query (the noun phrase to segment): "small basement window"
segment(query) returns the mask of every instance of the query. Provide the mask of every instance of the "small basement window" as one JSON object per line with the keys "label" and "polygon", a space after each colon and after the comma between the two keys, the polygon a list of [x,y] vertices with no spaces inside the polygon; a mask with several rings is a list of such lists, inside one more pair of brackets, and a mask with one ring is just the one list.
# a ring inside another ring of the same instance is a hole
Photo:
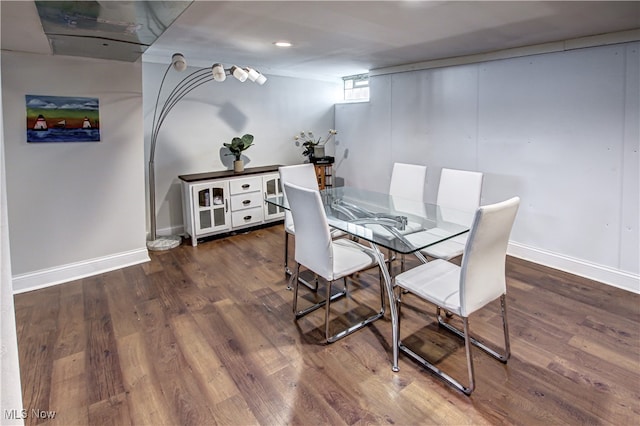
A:
{"label": "small basement window", "polygon": [[369,101],[369,78],[368,74],[358,74],[360,75],[355,75],[343,77],[344,87],[344,101]]}

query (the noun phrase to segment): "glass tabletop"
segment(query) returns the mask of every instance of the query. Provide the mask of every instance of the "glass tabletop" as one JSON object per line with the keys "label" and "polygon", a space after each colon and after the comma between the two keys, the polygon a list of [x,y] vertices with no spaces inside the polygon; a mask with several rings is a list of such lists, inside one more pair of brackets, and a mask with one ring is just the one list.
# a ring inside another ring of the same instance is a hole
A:
{"label": "glass tabletop", "polygon": [[[465,211],[441,207],[435,204],[425,203],[377,192],[350,187],[332,187],[320,191],[328,222],[331,227],[399,253],[408,254],[468,232],[475,212]],[[281,195],[264,198],[266,202],[289,210],[286,197]]]}

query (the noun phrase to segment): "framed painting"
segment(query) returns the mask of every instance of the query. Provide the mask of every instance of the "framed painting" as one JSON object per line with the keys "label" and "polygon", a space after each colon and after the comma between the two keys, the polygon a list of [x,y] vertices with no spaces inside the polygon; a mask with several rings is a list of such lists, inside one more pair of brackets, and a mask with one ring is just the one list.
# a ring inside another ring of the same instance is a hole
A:
{"label": "framed painting", "polygon": [[27,143],[74,142],[95,142],[100,141],[99,98],[29,95],[25,95],[26,101],[27,123]]}

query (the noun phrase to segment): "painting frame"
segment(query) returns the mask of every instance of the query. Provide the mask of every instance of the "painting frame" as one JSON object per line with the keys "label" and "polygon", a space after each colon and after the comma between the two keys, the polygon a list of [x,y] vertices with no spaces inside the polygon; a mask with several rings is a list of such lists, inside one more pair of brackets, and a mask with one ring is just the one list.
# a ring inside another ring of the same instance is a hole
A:
{"label": "painting frame", "polygon": [[99,99],[90,97],[68,96],[34,95],[26,94],[25,98],[26,112],[26,143],[88,142],[97,142],[101,141],[100,128]]}

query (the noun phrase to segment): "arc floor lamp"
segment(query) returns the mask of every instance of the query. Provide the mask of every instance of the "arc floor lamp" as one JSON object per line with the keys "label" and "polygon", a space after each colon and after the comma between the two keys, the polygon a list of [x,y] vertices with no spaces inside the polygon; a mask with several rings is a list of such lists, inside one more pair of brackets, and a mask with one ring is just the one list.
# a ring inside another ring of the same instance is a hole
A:
{"label": "arc floor lamp", "polygon": [[169,113],[182,98],[198,87],[212,80],[222,82],[229,74],[241,82],[248,79],[260,85],[266,83],[266,77],[254,69],[247,67],[241,68],[235,65],[225,69],[220,63],[216,63],[209,68],[201,68],[189,74],[178,83],[161,104],[160,100],[162,91],[168,72],[172,68],[180,73],[188,68],[183,54],[175,53],[162,78],[155,105],[152,126],[149,161],[148,166],[149,196],[150,228],[150,237],[147,243],[147,248],[154,251],[170,249],[179,246],[182,237],[178,235],[164,236],[157,236],[155,196],[155,170],[154,161],[158,135],[164,121]]}

